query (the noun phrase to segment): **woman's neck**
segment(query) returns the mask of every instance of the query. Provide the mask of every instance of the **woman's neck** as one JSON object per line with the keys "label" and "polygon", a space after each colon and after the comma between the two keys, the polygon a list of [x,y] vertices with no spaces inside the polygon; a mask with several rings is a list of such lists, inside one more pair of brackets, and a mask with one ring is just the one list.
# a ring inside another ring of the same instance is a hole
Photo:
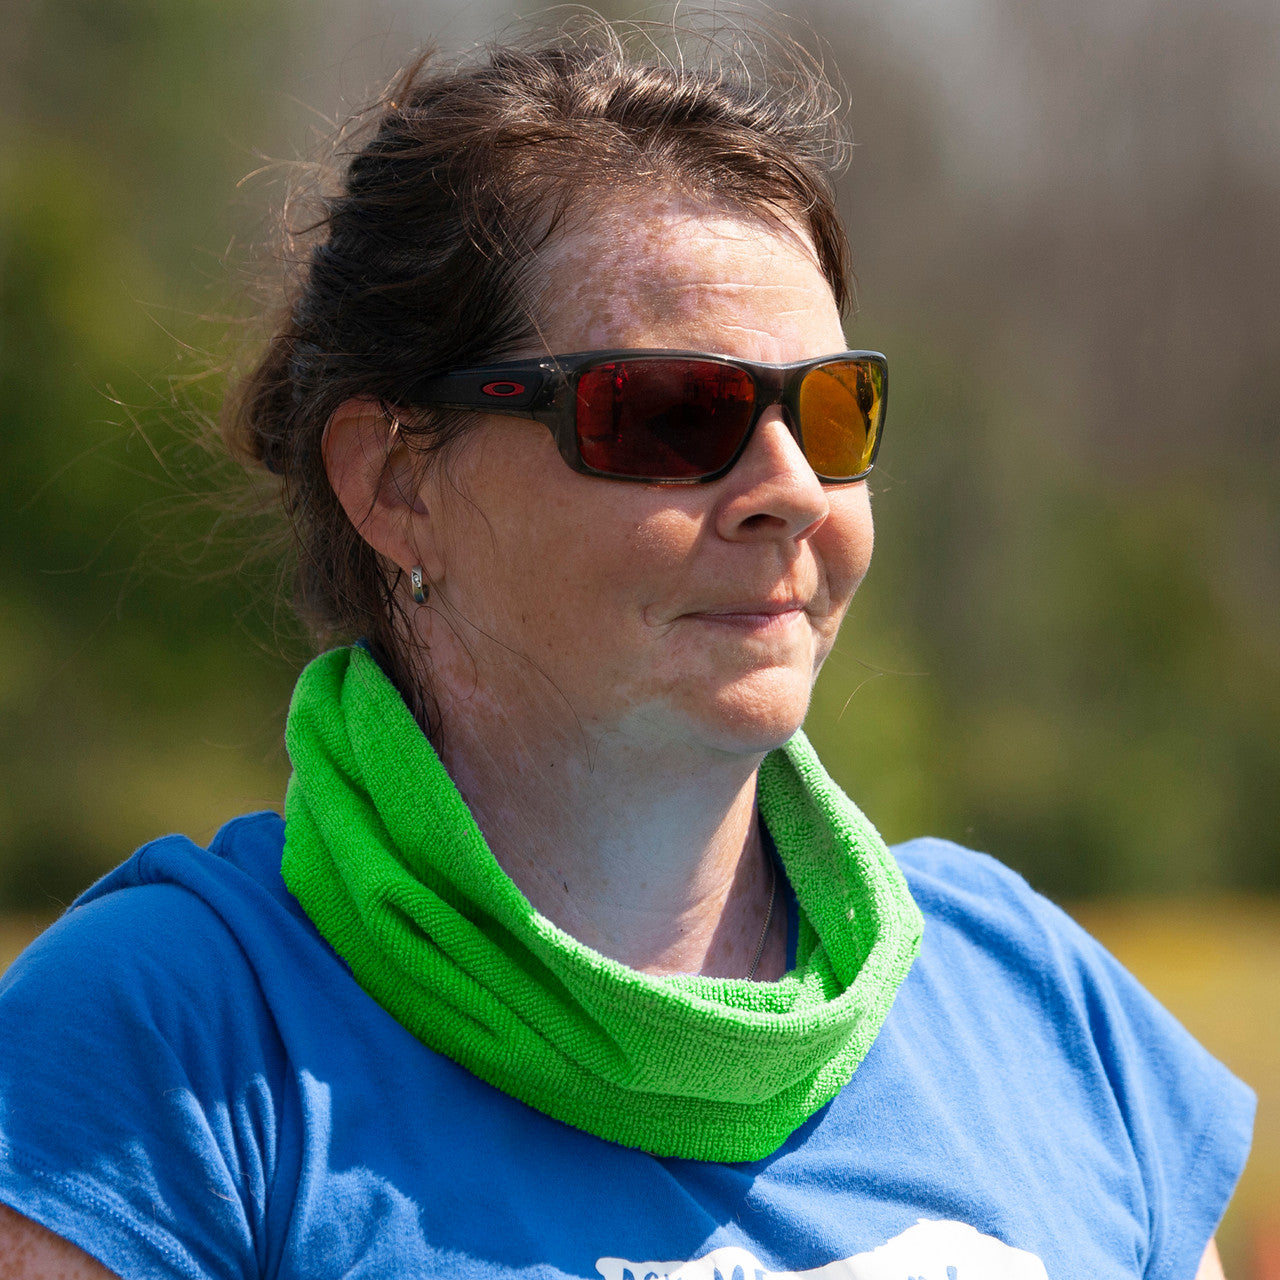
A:
{"label": "woman's neck", "polygon": [[763,844],[755,807],[755,781],[761,757],[745,757],[677,740],[657,744],[643,729],[590,736],[564,713],[470,691],[464,699],[451,699],[446,688],[440,693],[441,757],[500,865],[538,911],[575,938],[630,967],[656,974],[691,972],[720,977],[747,977],[755,963],[755,977],[775,981],[786,969],[785,913],[775,909],[774,871]]}

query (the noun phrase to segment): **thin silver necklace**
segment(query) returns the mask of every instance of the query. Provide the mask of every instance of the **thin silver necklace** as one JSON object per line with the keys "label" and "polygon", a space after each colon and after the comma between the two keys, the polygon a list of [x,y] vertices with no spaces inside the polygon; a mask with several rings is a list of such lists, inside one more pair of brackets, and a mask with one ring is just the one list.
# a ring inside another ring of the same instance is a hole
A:
{"label": "thin silver necklace", "polygon": [[745,980],[750,981],[754,979],[764,948],[769,931],[776,901],[777,879],[777,871],[775,858],[770,857],[771,877],[771,888],[770,897],[764,925],[755,952],[753,960]]}

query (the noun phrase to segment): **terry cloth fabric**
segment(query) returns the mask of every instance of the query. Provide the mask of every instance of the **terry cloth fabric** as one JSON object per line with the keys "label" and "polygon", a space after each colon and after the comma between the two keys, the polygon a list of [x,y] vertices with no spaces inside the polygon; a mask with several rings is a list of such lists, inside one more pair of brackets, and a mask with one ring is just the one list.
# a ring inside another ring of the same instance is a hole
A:
{"label": "terry cloth fabric", "polygon": [[640,1280],[650,1273],[693,1280],[807,1280],[853,1276],[1028,1280],[1187,1280],[1215,1228],[1247,1153],[1252,1097],[1092,940],[997,862],[938,840],[916,841],[894,850],[926,922],[921,950],[872,1049],[844,1089],[763,1161],[729,1164],[662,1158],[593,1137],[533,1110],[423,1045],[362,990],[280,880],[284,822],[265,812],[228,823],[207,851],[178,836],[152,842],[96,886],[0,978],[0,1199],[133,1280],[337,1280],[346,1277],[447,1277],[466,1280]]}
{"label": "terry cloth fabric", "polygon": [[294,769],[286,799],[285,882],[367,992],[419,1039],[513,1097],[588,1133],[659,1155],[737,1162],[766,1156],[846,1083],[869,1049],[919,948],[922,920],[897,866],[876,831],[826,774],[803,735],[764,760],[758,782],[758,803],[797,897],[803,920],[796,968],[777,984],[639,973],[583,945],[538,914],[498,865],[451,780],[390,681],[363,648],[323,654],[304,671],[296,688],[285,735]]}

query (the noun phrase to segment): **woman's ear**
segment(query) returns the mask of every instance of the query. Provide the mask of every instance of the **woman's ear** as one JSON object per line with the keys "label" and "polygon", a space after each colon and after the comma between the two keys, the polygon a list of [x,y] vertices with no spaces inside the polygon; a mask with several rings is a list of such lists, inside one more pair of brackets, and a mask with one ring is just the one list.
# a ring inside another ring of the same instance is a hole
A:
{"label": "woman's ear", "polygon": [[381,555],[407,573],[414,565],[422,565],[429,580],[438,577],[431,523],[431,515],[421,495],[418,459],[399,436],[397,422],[380,401],[360,398],[344,402],[329,419],[322,441],[322,455],[330,484],[352,524],[361,537]]}

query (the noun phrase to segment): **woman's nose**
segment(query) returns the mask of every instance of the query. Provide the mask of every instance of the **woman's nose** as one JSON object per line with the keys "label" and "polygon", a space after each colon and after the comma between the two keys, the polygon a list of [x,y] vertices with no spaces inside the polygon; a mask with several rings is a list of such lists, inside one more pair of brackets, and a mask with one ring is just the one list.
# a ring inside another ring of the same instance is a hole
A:
{"label": "woman's nose", "polygon": [[831,510],[826,493],[787,424],[781,406],[773,406],[761,417],[741,457],[721,483],[724,494],[717,510],[717,527],[722,536],[736,540],[800,539],[813,535]]}

